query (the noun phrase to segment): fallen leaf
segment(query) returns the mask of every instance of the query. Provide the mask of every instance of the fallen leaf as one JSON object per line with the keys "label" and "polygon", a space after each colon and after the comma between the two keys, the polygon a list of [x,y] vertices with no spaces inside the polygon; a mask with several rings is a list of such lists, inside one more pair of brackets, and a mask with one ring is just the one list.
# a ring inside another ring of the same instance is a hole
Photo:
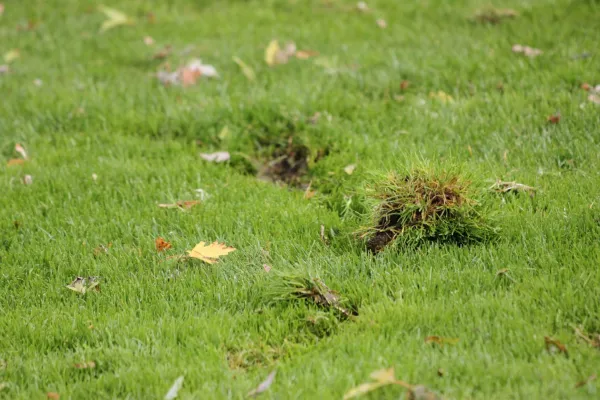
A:
{"label": "fallen leaf", "polygon": [[375,381],[362,384],[349,390],[349,391],[345,393],[343,399],[345,400],[357,397],[373,391],[381,387],[394,384],[410,389],[412,386],[402,381],[396,380],[395,375],[394,368],[377,370],[370,374],[370,378]]}
{"label": "fallen leaf", "polygon": [[558,121],[559,123],[561,117],[559,113],[556,114],[548,116],[547,121],[550,123],[554,124],[558,124]]}
{"label": "fallen leaf", "polygon": [[2,64],[4,65],[0,65],[0,74],[10,73],[10,69],[8,65]]}
{"label": "fallen leaf", "polygon": [[298,59],[302,59],[302,60],[317,56],[319,55],[319,52],[311,50],[299,50],[295,52],[295,57]]}
{"label": "fallen leaf", "polygon": [[25,161],[26,160],[20,159],[11,159],[7,162],[7,166],[10,167],[10,166],[23,165]]}
{"label": "fallen leaf", "polygon": [[40,79],[34,79],[33,84],[38,87],[41,87],[43,85],[43,81]]}
{"label": "fallen leaf", "polygon": [[582,83],[580,87],[584,90],[586,91],[590,91],[591,88],[592,90],[592,87],[587,83]]}
{"label": "fallen leaf", "polygon": [[[265,61],[268,66],[274,66],[279,64],[283,64],[287,63],[290,57],[296,54],[296,46],[294,42],[288,42],[283,50],[281,48],[277,40],[272,40],[269,44],[265,50]],[[308,54],[302,53],[302,57],[303,56]]]}
{"label": "fallen leaf", "polygon": [[439,91],[437,92],[430,92],[429,95],[430,98],[435,98],[439,99],[442,103],[450,103],[454,102],[454,100],[452,96],[448,94],[443,91]]}
{"label": "fallen leaf", "polygon": [[555,339],[550,338],[552,337],[545,336],[544,338],[546,349],[549,353],[554,353],[558,352],[563,353],[568,356],[568,352],[566,346],[559,341]]}
{"label": "fallen leaf", "polygon": [[12,49],[4,54],[4,61],[8,64],[9,64],[14,61],[20,57],[20,50],[18,49]]}
{"label": "fallen leaf", "polygon": [[387,24],[385,20],[383,19],[377,19],[376,22],[378,26],[382,29],[385,29],[387,26]]}
{"label": "fallen leaf", "polygon": [[200,199],[202,201],[209,198],[210,196],[210,194],[201,188],[199,188],[194,190],[196,194]]}
{"label": "fallen leaf", "polygon": [[222,152],[208,153],[200,153],[200,157],[206,161],[219,163],[224,162],[230,160],[230,153],[225,151],[220,151]]}
{"label": "fallen leaf", "polygon": [[218,73],[214,66],[208,64],[204,64],[201,59],[193,59],[187,64],[186,69],[199,72],[201,76],[209,78],[213,78],[218,77]]}
{"label": "fallen leaf", "polygon": [[519,44],[515,44],[512,48],[512,52],[519,53],[523,54],[528,57],[535,57],[540,55],[543,54],[543,51],[539,49],[534,48],[527,46],[523,46]]}
{"label": "fallen leaf", "polygon": [[149,36],[145,36],[143,39],[144,44],[148,46],[150,46],[154,45],[155,42],[153,38]]}
{"label": "fallen leaf", "polygon": [[115,27],[125,25],[133,25],[134,21],[120,11],[104,6],[99,6],[98,10],[105,14],[108,19],[103,22],[100,29],[100,33],[104,32]]}
{"label": "fallen leaf", "polygon": [[159,237],[155,239],[155,245],[156,249],[158,252],[162,252],[171,248],[172,246],[172,244],[164,240],[163,238]]}
{"label": "fallen leaf", "polygon": [[349,175],[352,175],[354,171],[356,168],[356,164],[351,164],[345,167],[344,168],[344,172]]}
{"label": "fallen leaf", "polygon": [[583,380],[576,383],[575,388],[579,388],[583,386],[584,386],[590,382],[595,380],[597,378],[597,374],[594,374]]}
{"label": "fallen leaf", "polygon": [[273,268],[271,266],[267,264],[263,264],[263,268],[267,273],[271,271],[270,270]]}
{"label": "fallen leaf", "polygon": [[369,12],[370,10],[368,6],[365,1],[361,1],[357,3],[356,8],[358,11],[363,12]]}
{"label": "fallen leaf", "polygon": [[407,80],[403,80],[400,84],[400,89],[403,91],[407,89],[410,85],[410,82]]}
{"label": "fallen leaf", "polygon": [[423,385],[415,385],[408,390],[406,396],[407,400],[441,400],[441,397]]}
{"label": "fallen leaf", "polygon": [[479,22],[485,22],[489,23],[496,24],[502,21],[502,20],[514,18],[519,15],[517,11],[510,9],[498,9],[490,7],[476,11],[473,18]]}
{"label": "fallen leaf", "polygon": [[590,335],[583,330],[583,328],[579,327],[575,327],[574,329],[575,333],[578,337],[582,339],[589,345],[596,348],[600,348],[600,334],[595,334],[590,336]]}
{"label": "fallen leaf", "polygon": [[172,208],[189,209],[199,204],[201,204],[201,201],[197,200],[189,200],[185,201],[179,201],[176,203],[168,204],[170,203],[161,204],[157,205],[161,208]]}
{"label": "fallen leaf", "polygon": [[46,397],[47,395],[47,399],[54,400],[58,400],[60,399],[60,395],[58,393],[54,392],[47,392]]}
{"label": "fallen leaf", "polygon": [[199,259],[207,263],[212,264],[216,263],[218,260],[218,258],[236,250],[235,248],[226,246],[225,244],[219,243],[216,241],[211,244],[207,246],[205,242],[201,242],[194,247],[191,251],[187,251],[190,257]]}
{"label": "fallen leaf", "polygon": [[498,180],[488,189],[501,193],[516,192],[528,192],[531,196],[535,194],[536,189],[530,186],[515,182],[506,182]]}
{"label": "fallen leaf", "polygon": [[4,4],[2,3],[0,3],[0,16],[2,16],[4,12],[5,8]]}
{"label": "fallen leaf", "polygon": [[174,382],[173,384],[167,393],[164,398],[164,400],[171,400],[175,399],[178,395],[178,393],[181,388],[183,384],[184,378],[184,376],[179,376]]}
{"label": "fallen leaf", "polygon": [[158,60],[167,58],[172,52],[172,47],[169,45],[166,46],[157,52],[153,55],[153,59]]}
{"label": "fallen leaf", "polygon": [[164,85],[166,86],[175,85],[179,85],[180,83],[180,72],[178,71],[174,72],[164,71],[159,71],[156,75],[157,79]]}
{"label": "fallen leaf", "polygon": [[17,143],[15,146],[15,151],[19,153],[23,158],[23,159],[27,160],[28,158],[27,152],[21,144]]}
{"label": "fallen leaf", "polygon": [[264,392],[269,389],[273,382],[277,371],[273,371],[268,375],[266,379],[262,382],[254,389],[250,391],[247,395],[249,397],[254,397]]}
{"label": "fallen leaf", "polygon": [[31,185],[33,182],[33,177],[30,175],[25,175],[22,180],[24,185]]}
{"label": "fallen leaf", "polygon": [[98,177],[99,176],[95,173],[92,173],[91,178],[92,176],[92,179],[94,182],[97,181]]}
{"label": "fallen leaf", "polygon": [[107,245],[101,244],[95,248],[94,248],[93,252],[96,257],[100,256],[102,254],[107,254],[109,250],[112,246],[112,244],[110,241]]}
{"label": "fallen leaf", "polygon": [[600,95],[598,94],[591,94],[588,96],[588,100],[596,104],[600,105]]}
{"label": "fallen leaf", "polygon": [[434,343],[439,345],[442,346],[445,344],[454,345],[458,343],[460,339],[456,338],[448,338],[437,336],[429,336],[425,338],[425,343],[427,344]]}
{"label": "fallen leaf", "polygon": [[181,83],[183,87],[188,87],[194,85],[197,81],[200,76],[201,76],[201,72],[197,70],[194,70],[185,68],[181,70],[180,69],[178,76]]}
{"label": "fallen leaf", "polygon": [[86,361],[82,363],[78,363],[74,364],[74,367],[78,369],[93,369],[96,367],[96,363],[93,361]]}
{"label": "fallen leaf", "polygon": [[235,56],[231,58],[233,59],[233,61],[239,66],[242,72],[247,79],[251,81],[254,81],[256,77],[254,70],[239,58]]}
{"label": "fallen leaf", "polygon": [[90,277],[86,278],[80,277],[76,277],[70,284],[65,287],[79,293],[84,294],[92,290],[100,291],[99,285],[100,281],[100,277]]}

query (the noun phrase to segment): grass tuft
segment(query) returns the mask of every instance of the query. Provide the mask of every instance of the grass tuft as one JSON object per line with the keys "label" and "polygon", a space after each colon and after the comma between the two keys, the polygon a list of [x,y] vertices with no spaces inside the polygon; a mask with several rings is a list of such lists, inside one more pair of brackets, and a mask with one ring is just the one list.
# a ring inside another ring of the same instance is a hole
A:
{"label": "grass tuft", "polygon": [[367,197],[372,203],[371,225],[361,228],[358,233],[363,238],[367,239],[367,248],[376,254],[392,243],[405,247],[417,247],[428,242],[452,243],[463,244],[482,241],[492,236],[495,231],[484,216],[477,192],[471,187],[471,182],[454,173],[446,172],[437,173],[427,168],[421,168],[404,175],[394,171],[367,188]]}

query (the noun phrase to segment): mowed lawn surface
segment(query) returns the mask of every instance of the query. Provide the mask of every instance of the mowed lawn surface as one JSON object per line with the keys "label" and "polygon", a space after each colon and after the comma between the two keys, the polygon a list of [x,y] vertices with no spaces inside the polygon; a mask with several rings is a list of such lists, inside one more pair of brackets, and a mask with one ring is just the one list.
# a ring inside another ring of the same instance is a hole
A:
{"label": "mowed lawn surface", "polygon": [[[413,384],[423,384],[449,399],[591,399],[600,396],[597,380],[575,389],[576,383],[600,371],[600,351],[577,337],[574,326],[592,334],[600,332],[600,106],[588,100],[581,83],[600,84],[600,5],[597,1],[563,0],[500,1],[494,6],[514,8],[521,15],[496,25],[471,22],[470,17],[488,1],[369,1],[370,12],[357,12],[352,1],[231,1],[105,2],[134,19],[136,24],[97,33],[105,18],[94,1],[7,1],[0,22],[0,54],[19,48],[20,56],[0,78],[0,349],[0,399],[44,399],[48,391],[73,399],[162,399],[177,376],[186,376],[178,398],[242,399],[275,369],[275,382],[261,397],[283,399],[338,399],[377,369],[394,367],[398,378]],[[537,195],[488,193],[483,201],[500,231],[494,241],[464,246],[434,242],[414,249],[386,250],[373,257],[351,233],[366,221],[361,213],[361,189],[385,171],[403,171],[424,162],[440,170],[455,164],[481,189],[500,179],[535,186]],[[299,137],[314,153],[327,148],[327,155],[311,165],[307,179],[317,194],[306,200],[305,191],[258,180],[247,160],[266,160],[269,140],[286,140]],[[344,320],[337,313],[303,301],[273,302],[283,272],[319,277],[357,308],[358,316]],[[221,76],[186,88],[162,85],[154,75],[168,61],[173,69],[196,56],[215,67]],[[320,56],[268,68],[263,53],[270,40],[295,41],[299,49],[319,51]],[[217,240],[238,249],[214,265],[166,258],[192,249],[199,242]],[[77,276],[101,276],[101,291],[81,295],[65,288]],[[196,188],[210,195],[188,211],[158,208],[158,204],[198,199]],[[230,151],[232,162],[212,163],[201,160],[199,152]],[[380,389],[367,398],[400,398],[404,389],[397,386]],[[23,144],[30,158],[22,166],[5,166],[16,157],[15,143]],[[510,51],[515,43],[544,50],[535,59]],[[247,80],[231,57],[238,57],[255,70],[256,81]],[[545,335],[565,344],[569,354],[546,351]],[[424,344],[429,335],[460,339],[456,345]],[[172,249],[158,254],[154,242],[158,236],[172,243]],[[167,44],[173,52],[165,61],[152,59]],[[81,370],[73,365],[94,360],[96,368]],[[561,117],[557,125],[546,120],[558,112]],[[443,91],[452,101],[429,95]],[[378,17],[388,22],[384,30],[375,23]],[[156,44],[147,47],[143,36],[151,36]],[[24,175],[32,175],[32,185],[22,184]],[[342,169],[356,163],[352,176]],[[319,238],[322,224],[328,243]]]}

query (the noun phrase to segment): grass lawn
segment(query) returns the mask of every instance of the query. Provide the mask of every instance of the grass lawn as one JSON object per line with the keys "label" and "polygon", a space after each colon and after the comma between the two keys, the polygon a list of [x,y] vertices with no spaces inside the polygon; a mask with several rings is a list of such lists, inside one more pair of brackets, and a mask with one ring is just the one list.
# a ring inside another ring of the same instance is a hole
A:
{"label": "grass lawn", "polygon": [[[338,0],[105,1],[135,22],[98,33],[105,18],[92,0],[5,0],[0,26],[0,63],[9,67],[0,77],[0,399],[44,399],[50,391],[65,399],[162,399],[178,376],[185,377],[178,399],[242,399],[273,371],[278,371],[272,386],[260,397],[282,399],[340,399],[377,369],[394,367],[397,378],[414,385],[421,383],[447,399],[598,399],[599,381],[575,385],[600,371],[600,290],[600,107],[580,85],[600,85],[600,3],[592,0],[495,1],[496,8],[513,7],[520,15],[497,24],[474,22],[471,18],[488,0],[368,1],[369,10],[357,11],[355,2]],[[497,233],[484,241],[422,240],[413,246],[387,246],[374,255],[354,233],[372,222],[366,190],[391,170],[401,175],[423,165],[434,171],[454,171],[470,183],[483,214]],[[319,279],[338,293],[350,318],[336,308],[287,295],[290,276]],[[214,66],[220,75],[186,87],[160,84],[155,72],[179,67],[195,57]],[[320,54],[271,67],[265,63],[265,49],[274,38]],[[176,259],[201,241],[225,243],[238,249],[211,265],[198,260]],[[283,185],[256,178],[278,169],[271,159],[299,161],[298,172]],[[101,290],[80,294],[65,288],[75,277],[99,276]],[[488,189],[497,179],[534,186],[536,193],[496,193]],[[368,394],[364,398],[400,399],[405,389],[393,384]],[[207,195],[192,209],[162,208],[158,204],[200,199],[199,188]],[[198,153],[229,151],[232,159],[222,163],[204,161]],[[515,43],[543,50],[535,58],[511,51]],[[21,165],[8,166],[9,160],[23,158],[14,148],[18,142],[29,156]],[[257,79],[249,81],[233,57],[252,67]],[[454,344],[424,343],[428,336],[460,339]],[[545,337],[560,341],[569,353],[545,345]],[[173,245],[159,253],[154,242],[159,236]],[[575,333],[576,326],[591,336],[589,344]],[[166,57],[152,57],[170,44]],[[95,368],[75,367],[93,360]],[[560,112],[558,124],[546,120]],[[351,175],[343,168],[355,164]]]}

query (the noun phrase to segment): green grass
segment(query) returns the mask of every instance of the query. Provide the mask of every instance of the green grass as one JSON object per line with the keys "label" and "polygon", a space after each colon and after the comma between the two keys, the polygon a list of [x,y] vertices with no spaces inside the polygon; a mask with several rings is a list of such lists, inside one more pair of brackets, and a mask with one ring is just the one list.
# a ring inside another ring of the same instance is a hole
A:
{"label": "green grass", "polygon": [[[487,1],[368,1],[372,13],[351,12],[352,1],[234,1],[104,2],[134,17],[136,24],[97,34],[104,17],[91,0],[7,1],[0,20],[0,55],[18,47],[21,55],[0,78],[0,360],[1,399],[44,399],[47,392],[59,392],[62,398],[161,399],[178,376],[186,376],[179,398],[242,398],[273,370],[279,371],[265,398],[338,398],[377,369],[395,367],[397,379],[428,386],[450,399],[598,398],[598,380],[575,390],[575,383],[600,371],[600,351],[575,337],[574,324],[591,333],[600,333],[600,135],[600,107],[588,101],[580,83],[600,84],[599,2],[590,0],[496,1],[495,7],[515,7],[521,16],[496,25],[472,23],[468,18]],[[490,242],[460,246],[435,242],[413,249],[388,249],[374,256],[351,234],[368,211],[359,189],[372,182],[373,175],[402,170],[424,159],[440,170],[456,164],[487,187],[499,179],[535,186],[537,195],[487,193],[486,204],[495,214],[499,235]],[[257,180],[247,160],[263,160],[291,135],[312,152],[308,181],[317,195],[305,200],[303,191]],[[346,320],[335,311],[306,300],[275,302],[271,295],[283,274],[319,278],[359,312]],[[189,88],[163,87],[153,77],[160,63],[151,56],[168,43],[173,46],[172,67],[197,56],[216,67],[222,77]],[[299,48],[320,51],[320,57],[270,68],[263,62],[264,49],[272,38],[296,41]],[[238,249],[215,265],[165,260],[166,255],[182,254],[199,242],[218,240]],[[77,276],[101,276],[101,291],[81,296],[65,287]],[[211,196],[188,212],[159,208],[156,204],[194,199],[199,187]],[[198,152],[230,150],[232,163],[217,164],[201,161]],[[31,158],[22,166],[4,167],[15,154],[15,143],[23,143]],[[510,52],[515,43],[542,49],[545,54],[533,59]],[[458,345],[441,347],[423,343],[428,335],[460,338]],[[544,335],[566,344],[570,356],[545,351]],[[231,57],[237,56],[256,70],[257,80],[249,83]],[[173,249],[158,255],[153,242],[159,236],[173,243]],[[369,398],[399,398],[402,389],[384,388]],[[441,90],[455,99],[448,104],[428,95]],[[94,360],[97,368],[79,371],[73,364]],[[16,30],[30,19],[38,24],[33,31]],[[560,123],[548,125],[546,117],[560,111]],[[94,255],[94,248],[111,242],[107,253]],[[151,49],[142,42],[146,34],[157,42]],[[316,111],[323,113],[316,125],[307,121]],[[342,170],[348,164],[358,164],[352,176]],[[34,178],[31,186],[20,183],[26,173]],[[376,26],[376,18],[387,20],[387,30]],[[326,148],[327,155],[314,163],[315,154]],[[217,136],[226,125],[230,134],[222,140]],[[404,92],[398,87],[404,79],[412,83]],[[319,239],[322,224],[328,244]],[[179,53],[194,44],[188,56]],[[589,58],[572,58],[587,51]],[[508,267],[508,276],[495,273]]]}

